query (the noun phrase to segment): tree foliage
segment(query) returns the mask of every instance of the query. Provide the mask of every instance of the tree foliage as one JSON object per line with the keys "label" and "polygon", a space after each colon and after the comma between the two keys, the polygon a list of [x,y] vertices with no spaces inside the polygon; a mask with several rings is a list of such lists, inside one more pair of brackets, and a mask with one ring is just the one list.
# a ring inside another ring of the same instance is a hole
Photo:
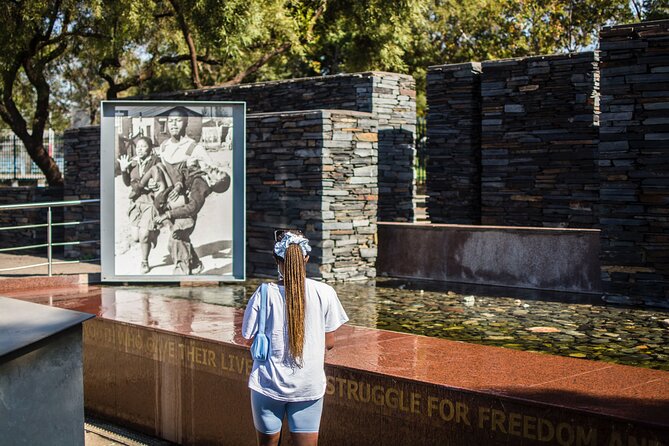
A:
{"label": "tree foliage", "polygon": [[669,0],[631,0],[631,4],[633,8],[633,13],[636,20],[642,20],[649,21],[665,19],[669,18]]}
{"label": "tree foliage", "polygon": [[50,185],[62,185],[63,181],[60,171],[44,147],[43,136],[49,117],[49,113],[53,106],[51,94],[51,84],[55,74],[56,62],[65,55],[74,40],[90,35],[91,31],[89,24],[90,12],[88,3],[76,0],[36,1],[21,1],[2,2],[0,9],[0,26],[7,37],[0,42],[0,117],[23,142],[32,159],[42,171]]}
{"label": "tree foliage", "polygon": [[[144,0],[8,0],[0,3],[0,23],[7,38],[0,42],[0,117],[23,140],[33,159],[46,174],[50,184],[60,184],[60,173],[44,151],[40,136],[46,125],[66,127],[69,111],[80,110],[94,124],[100,99],[155,92],[288,78],[374,70],[414,74],[421,91],[428,65],[582,50],[595,47],[598,29],[603,25],[669,17],[668,0],[472,0],[465,2],[448,0]],[[425,99],[419,94],[419,108]]]}

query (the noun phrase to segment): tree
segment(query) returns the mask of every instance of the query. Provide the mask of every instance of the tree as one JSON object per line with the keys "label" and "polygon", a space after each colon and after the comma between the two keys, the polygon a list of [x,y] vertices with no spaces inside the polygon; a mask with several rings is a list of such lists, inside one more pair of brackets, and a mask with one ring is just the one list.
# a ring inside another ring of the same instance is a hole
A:
{"label": "tree", "polygon": [[[411,53],[413,59],[411,72],[416,78],[419,91],[424,90],[425,80],[425,71],[423,67],[447,63],[456,63],[580,51],[594,46],[597,41],[599,29],[605,25],[634,21],[628,0],[473,0],[463,3],[452,0],[431,0],[427,19],[415,33],[419,38],[413,41],[415,46]],[[416,101],[421,105],[422,98],[420,94]]]}
{"label": "tree", "polygon": [[414,33],[417,24],[422,23],[428,11],[426,0],[399,0],[395,1],[379,0],[331,0],[321,20],[315,23],[313,31],[314,37],[305,49],[306,67],[314,74],[318,75],[360,71],[376,70],[393,71],[405,73],[412,69],[406,61],[412,46],[412,41],[417,37]]}
{"label": "tree", "polygon": [[291,13],[290,4],[283,1],[235,0],[227,1],[223,4],[215,0],[168,0],[172,10],[173,20],[181,36],[181,41],[172,47],[170,51],[160,57],[161,64],[188,62],[192,88],[200,88],[206,85],[235,85],[256,73],[270,61],[299,44],[300,38],[297,23]]}
{"label": "tree", "polygon": [[632,0],[631,3],[636,20],[657,20],[669,18],[669,2],[666,0]]}
{"label": "tree", "polygon": [[268,69],[270,64],[285,54],[299,55],[305,42],[309,40],[311,29],[325,9],[327,0],[302,1],[260,0],[155,0],[140,4],[129,0],[102,0],[95,27],[101,38],[88,41],[85,53],[97,61],[97,71],[107,85],[107,99],[113,99],[121,95],[190,88],[200,88],[213,85],[234,85],[250,79],[272,79],[289,76],[281,67],[285,59]]}
{"label": "tree", "polygon": [[34,1],[17,1],[3,2],[0,11],[0,25],[6,37],[0,44],[0,117],[22,141],[31,158],[44,174],[49,186],[63,186],[63,177],[55,162],[44,147],[43,134],[49,117],[51,93],[50,81],[56,61],[63,56],[74,39],[88,34],[85,17],[89,10],[83,2],[78,0]]}
{"label": "tree", "polygon": [[9,38],[0,43],[0,116],[24,143],[32,159],[42,169],[50,185],[63,184],[59,170],[44,148],[41,136],[52,111],[53,123],[68,109],[83,109],[95,123],[99,99],[156,92],[346,72],[378,70],[412,74],[417,79],[419,111],[424,105],[425,68],[431,65],[581,50],[595,44],[599,26],[641,19],[653,19],[669,15],[666,0],[471,0],[465,3],[454,0],[194,0],[7,0],[0,4],[0,23]]}
{"label": "tree", "polygon": [[632,18],[628,0],[475,0],[460,6],[453,0],[434,0],[428,30],[434,55],[442,57],[440,63],[449,62],[454,63],[475,60],[483,60],[577,51],[591,46],[596,42],[599,29],[606,24],[629,22]]}

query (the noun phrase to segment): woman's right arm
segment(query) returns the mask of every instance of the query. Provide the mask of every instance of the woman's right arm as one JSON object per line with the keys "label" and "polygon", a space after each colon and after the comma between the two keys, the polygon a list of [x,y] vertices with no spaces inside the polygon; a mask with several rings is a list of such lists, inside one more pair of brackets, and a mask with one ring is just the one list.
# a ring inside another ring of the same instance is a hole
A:
{"label": "woman's right arm", "polygon": [[326,332],[325,335],[325,346],[327,350],[331,350],[335,345],[335,333],[334,331],[332,332]]}

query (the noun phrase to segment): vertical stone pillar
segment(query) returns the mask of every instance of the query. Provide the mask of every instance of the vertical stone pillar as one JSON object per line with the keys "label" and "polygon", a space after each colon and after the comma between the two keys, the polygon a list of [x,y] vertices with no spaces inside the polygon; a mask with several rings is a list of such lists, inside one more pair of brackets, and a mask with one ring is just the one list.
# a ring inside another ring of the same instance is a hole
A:
{"label": "vertical stone pillar", "polygon": [[[413,167],[415,152],[416,113],[415,100],[415,83],[412,77],[391,73],[373,73],[371,97],[372,112],[378,120],[379,130],[378,152],[379,160],[378,185],[379,189],[378,218],[381,221],[412,222],[415,214],[415,181]],[[367,98],[359,96],[359,101]]]}
{"label": "vertical stone pillar", "polygon": [[[100,199],[100,126],[95,126],[67,129],[63,135],[65,174],[64,200]],[[64,209],[64,220],[70,222],[77,221],[81,222],[85,221],[96,222],[100,220],[100,207],[97,203],[83,206],[71,206]],[[65,227],[65,241],[87,241],[100,240],[100,223],[88,223],[71,227]],[[77,259],[100,259],[100,243],[91,244],[68,246],[65,250],[65,255],[70,258]]]}
{"label": "vertical stone pillar", "polygon": [[669,190],[669,62],[669,20],[603,28],[600,34],[602,109],[599,146],[601,183],[600,196],[600,223],[602,231],[602,259],[604,284],[610,292],[633,296],[647,303],[665,306],[669,305]]}
{"label": "vertical stone pillar", "polygon": [[428,112],[427,116],[428,156],[426,176],[428,197],[427,204],[430,221],[434,223],[474,224],[480,223],[480,182],[481,178],[480,159],[480,118],[481,112],[480,85],[481,67],[480,63],[470,63],[434,66],[428,69],[427,80],[427,92]]}
{"label": "vertical stone pillar", "polygon": [[308,267],[309,276],[331,280],[358,280],[375,277],[376,241],[378,137],[377,122],[370,113],[346,111],[313,110],[309,111],[252,114],[247,116],[247,275],[276,275],[276,268],[271,254],[273,229],[296,227],[304,230],[312,241],[313,249]]}
{"label": "vertical stone pillar", "polygon": [[372,113],[379,123],[378,132],[379,184],[378,218],[383,221],[413,222],[415,210],[414,195],[415,183],[413,169],[415,150],[416,107],[415,100],[415,82],[412,76],[383,72],[364,72],[266,82],[233,86],[152,94],[150,98],[164,100],[217,100],[246,101],[248,114],[325,109],[348,110]]}
{"label": "vertical stone pillar", "polygon": [[595,207],[598,197],[597,164],[598,131],[597,126],[598,102],[598,60],[594,52],[575,54],[544,56],[484,62],[481,87],[482,101],[482,223],[501,225],[572,227],[591,227],[597,223]]}

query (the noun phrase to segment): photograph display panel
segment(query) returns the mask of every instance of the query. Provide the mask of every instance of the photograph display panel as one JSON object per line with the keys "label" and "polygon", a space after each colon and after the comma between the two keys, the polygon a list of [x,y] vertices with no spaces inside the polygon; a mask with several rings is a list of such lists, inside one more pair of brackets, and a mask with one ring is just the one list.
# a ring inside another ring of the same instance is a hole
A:
{"label": "photograph display panel", "polygon": [[105,101],[103,105],[101,177],[102,201],[102,280],[161,281],[208,280],[244,280],[244,108],[243,103],[213,102]]}

